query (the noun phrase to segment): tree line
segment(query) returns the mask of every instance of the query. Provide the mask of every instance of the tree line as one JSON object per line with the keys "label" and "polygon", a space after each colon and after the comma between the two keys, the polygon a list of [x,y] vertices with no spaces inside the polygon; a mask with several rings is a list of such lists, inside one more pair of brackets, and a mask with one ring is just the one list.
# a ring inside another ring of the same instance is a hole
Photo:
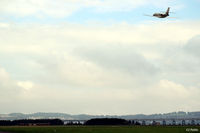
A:
{"label": "tree line", "polygon": [[93,119],[86,121],[85,125],[140,125],[140,123],[136,121],[128,121],[124,119],[114,118],[95,118],[97,119]]}
{"label": "tree line", "polygon": [[[37,126],[54,125],[64,125],[64,122],[62,120],[58,119],[34,119],[36,120],[30,119],[26,119],[22,120],[0,120],[0,126]],[[65,125],[140,125],[140,123],[136,121],[128,121],[124,119],[114,118],[94,118],[96,119],[91,119],[87,121],[84,123],[79,123],[81,122],[76,123],[72,123],[72,122]]]}
{"label": "tree line", "polygon": [[23,120],[12,120],[14,121],[8,120],[0,120],[0,126],[27,126],[42,125],[64,125],[64,122],[62,120],[58,119],[34,119],[36,120],[30,119],[25,119]]}

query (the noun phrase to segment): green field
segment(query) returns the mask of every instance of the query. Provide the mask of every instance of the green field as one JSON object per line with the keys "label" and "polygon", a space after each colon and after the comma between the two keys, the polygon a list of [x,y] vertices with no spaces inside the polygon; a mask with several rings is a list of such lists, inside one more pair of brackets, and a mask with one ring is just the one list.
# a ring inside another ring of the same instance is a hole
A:
{"label": "green field", "polygon": [[197,127],[193,126],[61,126],[37,127],[39,126],[33,127],[24,127],[14,126],[12,127],[0,127],[0,132],[3,131],[1,132],[20,133],[61,133],[181,133],[192,132],[190,131],[186,131],[186,129],[198,129],[199,131],[197,132],[200,132],[200,128],[199,126]]}

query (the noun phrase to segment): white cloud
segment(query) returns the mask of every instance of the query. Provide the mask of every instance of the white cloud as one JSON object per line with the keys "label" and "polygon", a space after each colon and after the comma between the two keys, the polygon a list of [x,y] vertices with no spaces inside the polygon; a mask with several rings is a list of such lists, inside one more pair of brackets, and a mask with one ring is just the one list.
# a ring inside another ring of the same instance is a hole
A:
{"label": "white cloud", "polygon": [[[71,24],[67,23],[60,26],[42,25],[37,24],[29,25],[21,26],[23,25],[10,25],[9,28],[4,28],[0,31],[1,39],[0,38],[1,43],[5,43],[8,45],[2,45],[1,51],[8,52],[32,52],[44,53],[48,50],[53,51],[52,49],[57,49],[63,47],[68,47],[71,49],[77,46],[82,46],[86,45],[88,46],[92,44],[98,45],[105,44],[112,44],[135,45],[150,45],[163,44],[165,43],[169,45],[184,45],[188,40],[197,35],[200,34],[200,27],[199,22],[178,22],[152,22],[144,23],[139,25],[123,24],[114,24],[110,26],[106,26],[102,24],[95,25],[89,26],[85,26],[77,24]],[[55,48],[58,44],[59,48]],[[15,43],[17,45],[12,45]],[[8,38],[12,37],[12,39]]]}
{"label": "white cloud", "polygon": [[0,28],[9,28],[10,25],[7,23],[0,23]]}
{"label": "white cloud", "polygon": [[[25,26],[13,25],[0,31],[1,39],[1,47],[0,51],[5,54],[5,58],[9,54],[13,55],[14,54],[18,55],[21,59],[21,63],[26,63],[32,69],[36,68],[41,69],[40,72],[46,69],[53,68],[53,72],[58,68],[60,70],[55,72],[60,74],[65,78],[74,82],[84,84],[88,83],[92,80],[94,84],[105,79],[104,81],[109,81],[115,78],[112,82],[121,81],[125,82],[122,84],[130,84],[127,82],[138,82],[135,78],[131,79],[129,74],[136,75],[135,77],[141,78],[139,75],[143,73],[151,75],[153,70],[160,67],[159,64],[163,65],[163,61],[168,61],[169,58],[165,59],[165,53],[169,53],[171,47],[177,56],[176,45],[183,45],[191,38],[196,35],[200,34],[199,29],[200,25],[198,23],[188,22],[168,22],[166,23],[156,23],[149,25],[149,23],[140,25],[118,24],[109,26],[99,25],[87,26],[67,24],[60,26],[27,25]],[[152,52],[156,57],[147,58]],[[131,80],[124,81],[122,77],[126,77]],[[173,63],[178,62],[172,58]],[[160,52],[161,49],[165,49],[165,51]],[[122,75],[119,77],[112,75]],[[16,55],[15,59],[18,60]],[[164,45],[160,45],[161,42]],[[25,70],[30,68],[24,68]],[[99,81],[97,79],[101,77]],[[94,74],[90,73],[97,72]]]}
{"label": "white cloud", "polygon": [[1,90],[0,96],[2,101],[10,100],[8,98],[8,96],[12,96],[11,97],[13,96],[14,99],[16,94],[17,95],[20,91],[20,89],[17,85],[15,81],[16,80],[11,79],[10,75],[9,74],[4,68],[0,67],[0,92]]}
{"label": "white cloud", "polygon": [[69,15],[73,12],[79,9],[80,7],[79,3],[78,3],[74,1],[67,1],[67,2],[63,0],[56,1],[52,0],[17,0],[13,1],[1,0],[0,5],[1,5],[0,12],[4,14],[14,15],[19,16],[32,16],[43,17],[47,15],[47,16],[56,17],[64,17]]}
{"label": "white cloud", "polygon": [[162,98],[170,99],[173,100],[177,100],[181,99],[184,100],[184,99],[189,97],[191,94],[190,90],[185,88],[183,85],[175,83],[171,81],[165,80],[160,80],[160,81],[157,87],[156,86],[156,90],[153,91],[154,94]]}
{"label": "white cloud", "polygon": [[[199,64],[197,60],[198,56],[191,54],[193,50],[193,41],[188,41],[194,36],[200,34],[200,26],[198,22],[154,22],[156,23],[148,22],[141,25],[117,24],[106,26],[102,24],[86,26],[66,23],[66,24],[54,26],[50,25],[15,25],[9,24],[9,27],[5,27],[0,30],[0,54],[0,62],[6,69],[0,68],[0,86],[2,91],[4,85],[4,101],[0,101],[0,104],[6,112],[10,110],[19,112],[56,111],[72,113],[113,114],[120,114],[141,113],[141,109],[148,111],[143,113],[147,113],[164,112],[189,109],[194,110],[199,109],[198,102],[199,87],[198,83],[199,75],[197,68]],[[191,51],[183,50],[185,45],[192,45]],[[8,94],[10,97],[18,95],[14,102],[8,99]],[[13,92],[12,88],[17,88],[17,93],[8,93],[8,91]],[[191,71],[187,68],[196,69],[195,71]],[[92,108],[98,104],[99,106],[94,109]],[[195,51],[198,48],[195,44]],[[195,43],[200,40],[195,39]],[[190,78],[187,77],[190,73]],[[147,57],[152,54],[150,58]],[[10,73],[6,72],[8,69]],[[29,105],[35,105],[34,107]]]}
{"label": "white cloud", "polygon": [[9,74],[5,71],[6,70],[0,67],[0,80],[1,84],[5,84],[5,81],[6,83],[9,79],[9,77],[10,79]]}
{"label": "white cloud", "polygon": [[200,58],[200,52],[199,54],[200,46],[199,44],[200,40],[200,35],[196,35],[198,36],[195,36],[187,42],[187,43],[184,48],[185,51],[188,52],[193,55],[199,58]]}
{"label": "white cloud", "polygon": [[23,88],[28,91],[33,88],[33,83],[30,81],[19,81],[17,82],[18,86],[19,86]]}

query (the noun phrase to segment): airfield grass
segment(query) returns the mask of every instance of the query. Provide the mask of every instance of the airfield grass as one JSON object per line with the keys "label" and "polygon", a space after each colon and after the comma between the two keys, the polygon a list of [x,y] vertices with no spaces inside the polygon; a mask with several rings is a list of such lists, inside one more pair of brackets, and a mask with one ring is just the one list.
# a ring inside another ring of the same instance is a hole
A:
{"label": "airfield grass", "polygon": [[200,130],[200,127],[198,126],[175,126],[36,126],[32,127],[18,126],[13,126],[11,127],[0,127],[0,132],[19,133],[186,133],[186,129],[189,128],[193,128]]}

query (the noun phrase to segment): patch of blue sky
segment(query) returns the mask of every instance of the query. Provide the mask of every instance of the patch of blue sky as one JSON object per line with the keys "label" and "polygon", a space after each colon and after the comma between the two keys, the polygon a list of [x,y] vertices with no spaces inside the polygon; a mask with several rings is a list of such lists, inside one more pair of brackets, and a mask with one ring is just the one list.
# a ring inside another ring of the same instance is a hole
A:
{"label": "patch of blue sky", "polygon": [[18,23],[31,23],[50,24],[54,24],[58,23],[67,22],[74,23],[85,24],[92,21],[98,22],[108,23],[119,22],[123,22],[136,23],[144,20],[145,18],[143,14],[149,10],[145,8],[144,10],[137,9],[132,11],[126,12],[96,12],[95,9],[91,8],[85,8],[83,9],[82,9],[77,12],[75,12],[69,16],[64,17],[62,18],[58,18],[46,15],[42,15],[42,17],[39,17],[35,15],[23,16],[24,17],[19,16],[9,15],[1,15],[1,21],[4,21]]}
{"label": "patch of blue sky", "polygon": [[182,11],[177,14],[179,14],[181,18],[192,19],[198,19],[199,21],[200,17],[200,10],[199,5],[200,7],[200,1],[196,0],[192,0],[188,1],[189,0],[183,0],[183,2],[185,6]]}
{"label": "patch of blue sky", "polygon": [[108,23],[117,22],[130,22],[134,23],[142,20],[141,19],[142,14],[140,10],[137,10],[134,14],[131,12],[97,12],[93,9],[82,9],[82,11],[77,12],[71,16],[66,19],[71,22],[85,23],[93,21],[98,22]]}
{"label": "patch of blue sky", "polygon": [[[141,8],[137,8],[133,10],[129,11],[122,11],[116,12],[118,11],[112,12],[97,12],[93,9],[84,9],[81,11],[75,13],[67,18],[66,17],[66,21],[71,22],[79,23],[96,22],[102,22],[108,24],[118,23],[125,22],[131,24],[137,24],[144,21],[155,20],[155,18],[151,17],[145,16],[145,14],[152,15],[153,15],[154,12],[156,12],[155,8],[151,7],[146,7],[142,9]],[[156,20],[158,20],[157,18]]]}

